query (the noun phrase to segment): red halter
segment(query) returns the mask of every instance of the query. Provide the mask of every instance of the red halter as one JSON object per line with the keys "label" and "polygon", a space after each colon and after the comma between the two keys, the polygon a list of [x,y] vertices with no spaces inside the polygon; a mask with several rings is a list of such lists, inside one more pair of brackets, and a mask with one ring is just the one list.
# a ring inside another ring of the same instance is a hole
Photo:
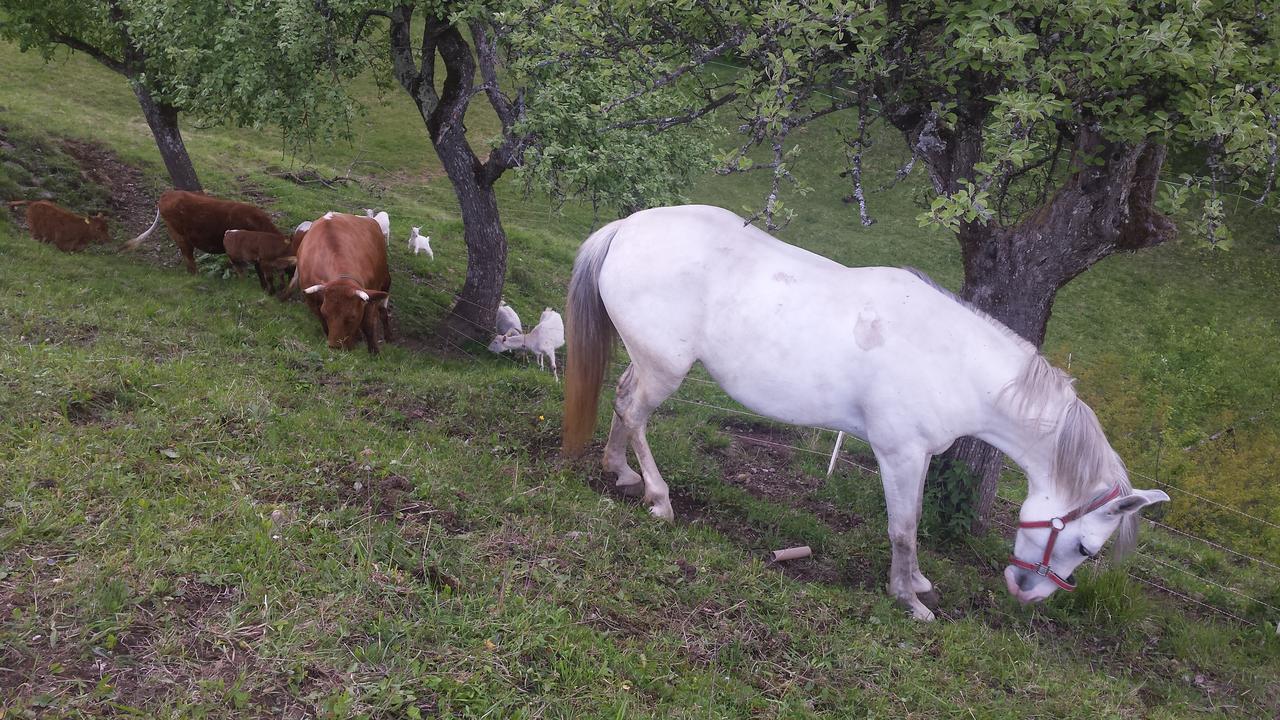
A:
{"label": "red halter", "polygon": [[1051,528],[1041,563],[1035,564],[1023,560],[1012,554],[1010,560],[1014,566],[1035,572],[1041,576],[1046,577],[1067,592],[1075,590],[1075,584],[1061,577],[1050,568],[1050,560],[1058,535],[1067,524],[1097,509],[1117,497],[1122,492],[1118,484],[1104,495],[1085,506],[1079,507],[1064,516],[1045,521],[1019,522],[1019,528]]}

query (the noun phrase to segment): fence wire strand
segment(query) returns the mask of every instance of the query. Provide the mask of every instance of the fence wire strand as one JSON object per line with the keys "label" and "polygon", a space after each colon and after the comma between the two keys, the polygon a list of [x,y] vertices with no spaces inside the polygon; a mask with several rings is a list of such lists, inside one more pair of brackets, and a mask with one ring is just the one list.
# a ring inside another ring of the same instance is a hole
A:
{"label": "fence wire strand", "polygon": [[[1142,583],[1167,594],[1187,601],[1249,626],[1257,625],[1229,611],[1169,588],[1128,570],[1128,575]],[[1280,612],[1280,608],[1219,583],[1158,559],[1138,550],[1137,554],[1164,567],[1173,569],[1196,580],[1273,611]],[[1278,565],[1158,522],[1147,520],[1152,525],[1270,568],[1280,570]],[[776,420],[748,410],[678,397],[674,394],[667,399],[679,403],[776,424]],[[1136,476],[1190,496],[1263,524],[1280,529],[1279,525],[1139,473],[1130,472]],[[740,441],[795,451],[827,459],[829,453],[789,444],[742,435],[725,430],[726,434]],[[879,475],[878,471],[847,458],[842,452],[837,452],[837,461],[870,475]],[[432,282],[419,278],[419,282],[443,294],[452,295],[455,301],[481,307]],[[684,380],[722,390],[714,381],[688,376]],[[479,359],[447,338],[442,338],[451,346],[473,359]],[[996,516],[992,521],[1009,531],[1016,533],[1016,529]],[[610,367],[619,372],[625,372],[626,364],[613,362]],[[997,499],[1016,508],[1015,501],[998,494]],[[490,331],[464,316],[465,321],[483,332]],[[516,360],[503,353],[496,353],[514,365],[521,366]],[[472,339],[454,328],[448,328],[469,343]],[[1005,469],[1026,476],[1021,470],[1005,463]],[[452,308],[430,297],[433,303],[445,310]],[[836,434],[835,429],[815,427],[819,431]]]}

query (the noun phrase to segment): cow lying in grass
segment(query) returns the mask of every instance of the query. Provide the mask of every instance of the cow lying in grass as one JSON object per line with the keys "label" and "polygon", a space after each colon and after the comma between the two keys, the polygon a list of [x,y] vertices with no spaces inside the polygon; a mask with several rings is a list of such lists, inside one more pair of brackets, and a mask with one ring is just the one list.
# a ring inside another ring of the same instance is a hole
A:
{"label": "cow lying in grass", "polygon": [[91,218],[78,215],[47,201],[16,201],[8,204],[13,205],[27,204],[27,223],[33,237],[41,242],[50,243],[65,252],[79,251],[91,243],[105,243],[109,241],[108,225],[105,218],[101,212]]}
{"label": "cow lying in grass", "polygon": [[299,248],[294,283],[302,287],[307,305],[320,320],[330,348],[351,349],[362,334],[370,353],[378,353],[378,325],[380,320],[385,341],[391,339],[389,304],[390,277],[387,264],[386,241],[378,223],[370,218],[330,212],[314,222],[305,234],[305,240]]}
{"label": "cow lying in grass", "polygon": [[228,230],[239,229],[279,233],[270,217],[261,209],[249,204],[215,198],[201,193],[174,190],[163,193],[159,201],[156,218],[151,227],[125,245],[125,250],[133,250],[156,229],[162,218],[183,256],[188,272],[193,274],[197,271],[194,256],[194,249],[213,254],[225,254],[224,237]]}
{"label": "cow lying in grass", "polygon": [[292,239],[278,233],[246,230],[228,230],[224,235],[224,248],[238,275],[242,275],[244,266],[252,262],[255,267],[262,289],[270,294],[275,292],[274,276],[295,266],[296,258],[291,255]]}

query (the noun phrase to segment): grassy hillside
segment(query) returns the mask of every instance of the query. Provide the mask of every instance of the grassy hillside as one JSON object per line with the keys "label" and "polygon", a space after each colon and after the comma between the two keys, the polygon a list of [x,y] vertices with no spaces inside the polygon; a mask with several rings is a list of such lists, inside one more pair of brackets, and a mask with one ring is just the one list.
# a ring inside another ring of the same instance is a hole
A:
{"label": "grassy hillside", "polygon": [[[263,297],[255,282],[186,275],[166,239],[142,255],[60,254],[0,220],[0,706],[0,717],[789,717],[1273,717],[1280,708],[1280,647],[1273,612],[1236,591],[1280,607],[1274,575],[1178,536],[1150,532],[1133,572],[1086,570],[1078,593],[1029,610],[1006,598],[999,575],[1008,542],[997,536],[950,544],[925,535],[921,563],[943,591],[940,623],[908,622],[883,594],[888,551],[878,479],[849,465],[823,483],[827,434],[781,428],[736,413],[714,388],[691,382],[651,422],[651,444],[676,493],[676,525],[655,524],[635,502],[613,495],[593,462],[566,466],[557,459],[560,388],[547,373],[468,345],[443,358],[404,343],[377,356],[330,352],[305,308]],[[1133,468],[1173,483],[1266,461],[1277,420],[1264,412],[1275,393],[1277,247],[1259,230],[1228,254],[1207,255],[1183,245],[1106,261],[1064,291],[1051,330],[1050,353],[1073,370]],[[395,97],[374,106],[353,147],[317,149],[311,170],[332,183],[295,182],[272,134],[218,129],[187,131],[195,163],[211,192],[254,197],[288,225],[330,209],[388,208],[392,217],[393,308],[402,331],[422,337],[435,325],[462,279],[464,257],[455,204],[407,103]],[[164,186],[160,169],[127,87],[80,57],[50,67],[0,44],[0,118],[22,163],[39,165],[84,207],[109,201],[94,176],[80,177],[63,138],[95,143],[142,172],[129,183],[144,195]],[[815,152],[802,168],[818,191],[798,201],[801,216],[782,236],[848,263],[916,264],[955,286],[955,250],[943,235],[916,229],[909,183],[877,197],[878,224],[866,232],[839,202],[832,168]],[[509,298],[527,322],[544,304],[560,307],[573,251],[595,221],[583,207],[554,213],[510,183],[502,194],[512,244]],[[707,179],[692,197],[736,209],[757,199],[753,179]],[[804,542],[816,557],[779,569],[762,563],[765,550]],[[418,223],[433,236],[436,262],[410,256],[403,238]],[[1250,514],[1280,522],[1265,483],[1254,483]],[[151,221],[148,211],[112,228],[123,239]],[[893,145],[878,145],[877,173],[893,174]],[[1223,510],[1222,531],[1237,541],[1244,519]],[[1233,424],[1234,450],[1219,439],[1181,450]],[[1180,575],[1178,568],[1219,579],[1226,591]],[[1182,502],[1174,510],[1201,519],[1206,506]]]}

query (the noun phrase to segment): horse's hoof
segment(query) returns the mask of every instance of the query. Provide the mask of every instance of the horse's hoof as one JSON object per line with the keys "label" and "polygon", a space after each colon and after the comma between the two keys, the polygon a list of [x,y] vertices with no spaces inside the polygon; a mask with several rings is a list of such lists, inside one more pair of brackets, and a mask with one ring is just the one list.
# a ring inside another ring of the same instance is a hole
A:
{"label": "horse's hoof", "polygon": [[935,617],[934,613],[917,599],[909,600],[902,598],[895,598],[894,605],[899,608],[908,612],[915,620],[927,622],[933,621]]}
{"label": "horse's hoof", "polygon": [[656,504],[650,507],[650,514],[669,523],[674,523],[674,513],[669,502],[660,504]]}
{"label": "horse's hoof", "polygon": [[644,483],[641,481],[625,484],[620,481],[615,484],[616,489],[622,494],[628,497],[638,498],[644,495]]}

